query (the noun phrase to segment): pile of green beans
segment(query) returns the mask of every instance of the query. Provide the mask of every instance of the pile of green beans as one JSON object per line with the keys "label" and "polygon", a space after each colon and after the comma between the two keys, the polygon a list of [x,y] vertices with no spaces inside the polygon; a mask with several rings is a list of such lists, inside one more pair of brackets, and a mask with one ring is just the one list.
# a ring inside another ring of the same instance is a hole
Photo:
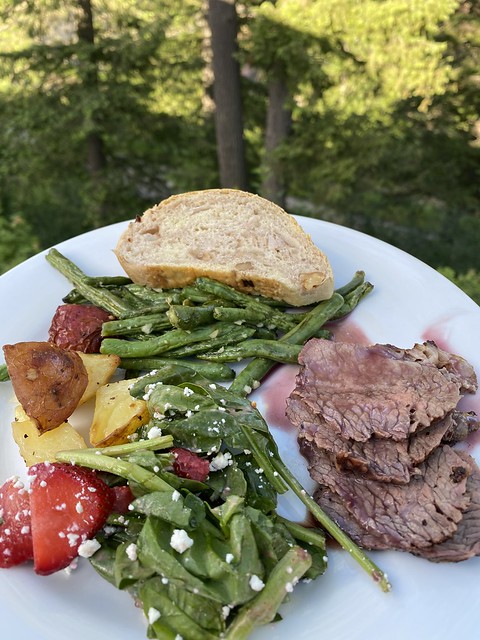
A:
{"label": "pile of green beans", "polygon": [[[124,276],[90,277],[57,250],[52,248],[47,255],[47,260],[75,286],[65,298],[64,302],[94,304],[108,311],[115,319],[103,323],[101,353],[118,355],[121,359],[121,366],[130,374],[162,367],[167,363],[188,366],[210,379],[220,381],[233,381],[229,389],[241,395],[247,395],[260,384],[261,378],[277,363],[296,363],[303,344],[312,337],[330,338],[329,331],[323,326],[330,321],[339,319],[350,313],[373,287],[365,278],[364,272],[357,271],[350,282],[335,291],[330,299],[302,309],[294,308],[276,300],[240,292],[232,287],[205,277],[199,277],[190,285],[180,289],[157,290],[136,284]],[[236,377],[234,369],[226,364],[239,362],[245,359],[252,359]]]}

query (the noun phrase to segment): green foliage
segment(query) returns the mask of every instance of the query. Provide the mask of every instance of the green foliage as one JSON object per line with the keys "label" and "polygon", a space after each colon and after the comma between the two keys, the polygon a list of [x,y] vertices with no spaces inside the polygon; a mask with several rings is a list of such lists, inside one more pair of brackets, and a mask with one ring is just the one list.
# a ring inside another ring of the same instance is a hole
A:
{"label": "green foliage", "polygon": [[[287,78],[293,121],[291,136],[275,153],[288,183],[289,196],[306,206],[301,212],[349,225],[392,243],[436,267],[451,267],[457,275],[480,271],[480,125],[480,10],[478,3],[456,0],[382,0],[279,0],[272,2],[249,1],[236,5],[240,16],[239,58],[243,69],[243,103],[246,151],[251,190],[256,191],[261,181],[268,79],[278,73]],[[0,191],[3,213],[0,263],[4,269],[35,250],[94,227],[131,217],[173,192],[218,186],[205,4],[201,0],[121,2],[117,0],[92,1],[95,40],[92,44],[78,38],[79,3],[44,0],[0,0],[0,121]],[[87,163],[91,136],[101,140],[105,163],[97,172]],[[4,239],[20,218],[26,233],[16,245]],[[462,278],[462,288],[471,286]]]}
{"label": "green foliage", "polygon": [[6,218],[0,215],[0,273],[4,272],[18,264],[35,253],[39,250],[39,244],[33,235],[31,229],[26,221],[21,216],[16,215],[11,218]]}
{"label": "green foliage", "polygon": [[480,273],[473,269],[469,269],[466,273],[457,273],[450,267],[444,267],[437,270],[450,280],[460,288],[478,304],[480,304]]}

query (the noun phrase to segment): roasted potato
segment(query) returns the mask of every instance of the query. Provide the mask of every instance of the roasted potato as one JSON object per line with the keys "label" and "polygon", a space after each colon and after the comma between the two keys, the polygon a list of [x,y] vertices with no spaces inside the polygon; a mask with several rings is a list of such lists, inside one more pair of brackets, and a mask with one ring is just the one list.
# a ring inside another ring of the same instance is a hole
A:
{"label": "roasted potato", "polygon": [[103,354],[89,354],[78,352],[87,372],[88,382],[87,386],[79,402],[80,405],[93,398],[99,388],[109,382],[120,363],[120,359],[117,355]]}
{"label": "roasted potato", "polygon": [[99,388],[96,394],[95,407],[93,419],[90,429],[90,441],[92,445],[101,447],[128,442],[128,436],[134,433],[141,426],[147,423],[150,418],[145,400],[137,400],[130,395],[129,388],[135,380],[127,379],[107,384]]}
{"label": "roasted potato", "polygon": [[11,345],[5,345],[3,349],[8,370],[15,393],[20,403],[29,417],[34,420],[37,427],[41,433],[53,429],[66,421],[78,405],[87,387],[88,381],[87,372],[80,356],[75,351],[67,351],[47,342],[22,342]]}
{"label": "roasted potato", "polygon": [[65,450],[86,448],[87,444],[81,435],[66,421],[57,427],[42,434],[41,435],[36,426],[35,421],[29,418],[20,405],[15,409],[15,420],[12,424],[12,431],[14,439],[18,446],[21,455],[28,467],[36,463],[55,460],[55,455],[58,451]]}
{"label": "roasted potato", "polygon": [[98,353],[102,339],[101,332],[103,322],[114,319],[108,312],[96,306],[89,304],[65,304],[58,307],[52,319],[49,331],[49,341],[66,350],[80,351],[86,353]]}

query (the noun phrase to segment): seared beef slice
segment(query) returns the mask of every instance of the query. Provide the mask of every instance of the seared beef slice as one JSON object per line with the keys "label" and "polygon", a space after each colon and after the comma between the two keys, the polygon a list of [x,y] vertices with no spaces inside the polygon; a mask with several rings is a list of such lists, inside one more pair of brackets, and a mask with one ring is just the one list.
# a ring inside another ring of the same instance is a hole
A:
{"label": "seared beef slice", "polygon": [[300,353],[299,361],[302,367],[298,377],[297,386],[291,395],[291,399],[298,398],[322,418],[330,427],[344,438],[364,442],[372,436],[401,440],[418,429],[429,425],[435,420],[440,419],[456,407],[460,397],[459,385],[445,376],[435,365],[390,357],[382,346],[367,347],[348,343],[337,343],[319,339],[311,339]]}
{"label": "seared beef slice", "polygon": [[413,552],[433,560],[461,560],[480,553],[480,472],[473,458],[444,444],[464,438],[480,425],[476,416],[459,412],[456,407],[462,393],[475,391],[478,383],[473,369],[462,357],[450,355],[430,341],[406,350],[388,345],[360,346],[312,339],[302,350],[297,385],[287,402],[287,414],[291,422],[298,427],[299,444],[308,461],[311,475],[320,485],[314,496],[324,510],[360,545],[372,549],[396,548]]}

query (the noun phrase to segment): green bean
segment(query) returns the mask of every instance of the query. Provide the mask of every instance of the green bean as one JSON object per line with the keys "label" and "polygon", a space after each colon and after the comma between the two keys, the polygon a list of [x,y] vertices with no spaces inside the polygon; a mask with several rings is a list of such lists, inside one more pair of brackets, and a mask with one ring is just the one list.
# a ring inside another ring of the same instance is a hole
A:
{"label": "green bean", "polygon": [[192,356],[217,349],[221,347],[243,341],[256,334],[256,328],[244,326],[242,327],[229,325],[231,330],[227,333],[198,343],[189,344],[169,351],[164,354],[168,358],[172,357],[179,358]]}
{"label": "green bean", "polygon": [[224,336],[226,336],[232,329],[232,325],[225,323],[216,323],[216,324],[198,328],[192,331],[187,331],[180,329],[174,329],[165,333],[162,335],[153,337],[145,341],[133,341],[111,338],[105,338],[102,342],[100,351],[103,353],[118,355],[123,358],[136,357],[151,357],[182,346]]}
{"label": "green bean", "polygon": [[336,289],[336,292],[344,297],[358,287],[364,282],[365,275],[364,271],[360,270],[356,272],[351,280],[340,288]]}
{"label": "green bean", "polygon": [[248,294],[243,293],[238,291],[232,287],[207,278],[199,278],[195,281],[198,287],[214,295],[230,300],[239,306],[249,308],[260,313],[264,313],[267,324],[273,324],[282,330],[289,331],[295,323],[295,318],[289,318],[289,314],[286,314],[271,307]]}
{"label": "green bean", "polygon": [[330,320],[337,320],[347,315],[356,307],[363,297],[364,297],[374,289],[373,285],[369,282],[363,282],[362,284],[351,291],[344,297],[344,303],[338,311]]}
{"label": "green bean", "polygon": [[85,283],[94,286],[104,287],[109,286],[122,286],[133,283],[131,279],[125,276],[85,276]]}
{"label": "green bean", "polygon": [[125,286],[127,290],[134,295],[151,304],[163,302],[166,303],[172,302],[176,303],[180,303],[183,298],[183,294],[181,289],[170,289],[158,290],[142,285],[132,284]]}
{"label": "green bean", "polygon": [[172,326],[181,329],[189,330],[204,325],[211,324],[214,320],[214,307],[208,306],[171,305],[166,314]]}
{"label": "green bean", "polygon": [[63,302],[69,304],[84,304],[89,302],[82,294],[81,295],[75,287],[69,293],[65,295],[62,299]]}
{"label": "green bean", "polygon": [[163,314],[147,314],[119,320],[108,321],[103,323],[101,333],[103,337],[124,336],[132,336],[139,332],[148,335],[156,331],[162,331],[171,328],[171,324],[167,317]]}
{"label": "green bean", "polygon": [[267,314],[254,309],[250,307],[245,308],[235,307],[225,307],[215,307],[213,311],[213,317],[218,320],[229,322],[234,322],[239,324],[245,322],[251,324],[264,324],[267,318]]}
{"label": "green bean", "polygon": [[[296,327],[279,339],[280,342],[300,345],[310,338],[340,309],[344,302],[343,298],[339,293],[334,293],[330,299],[322,302],[315,306]],[[272,367],[274,363],[270,360],[265,358],[255,358],[238,374],[236,378],[230,386],[229,390],[243,396],[248,395],[252,389],[256,388],[263,377]]]}
{"label": "green bean", "polygon": [[128,358],[121,360],[120,368],[126,368],[130,370],[142,371],[155,370],[167,365],[186,367],[195,370],[209,380],[224,381],[232,380],[235,376],[235,372],[230,367],[219,362],[207,362],[195,360],[188,360],[169,358]]}
{"label": "green bean", "polygon": [[121,317],[128,314],[132,311],[131,307],[120,298],[112,293],[107,289],[94,287],[86,283],[86,275],[72,262],[57,250],[53,248],[47,253],[46,258],[48,262],[74,284],[79,293],[85,297],[90,302],[98,306],[103,308],[117,317]]}
{"label": "green bean", "polygon": [[183,300],[187,299],[193,302],[200,304],[210,304],[213,299],[212,295],[201,290],[193,285],[186,285],[182,290],[181,296]]}
{"label": "green bean", "polygon": [[201,359],[209,360],[213,362],[228,362],[239,361],[246,358],[256,357],[267,358],[276,362],[289,363],[298,363],[298,356],[303,345],[294,345],[282,342],[278,340],[267,340],[251,339],[238,343],[234,346],[223,348],[215,352],[208,352],[197,356]]}

